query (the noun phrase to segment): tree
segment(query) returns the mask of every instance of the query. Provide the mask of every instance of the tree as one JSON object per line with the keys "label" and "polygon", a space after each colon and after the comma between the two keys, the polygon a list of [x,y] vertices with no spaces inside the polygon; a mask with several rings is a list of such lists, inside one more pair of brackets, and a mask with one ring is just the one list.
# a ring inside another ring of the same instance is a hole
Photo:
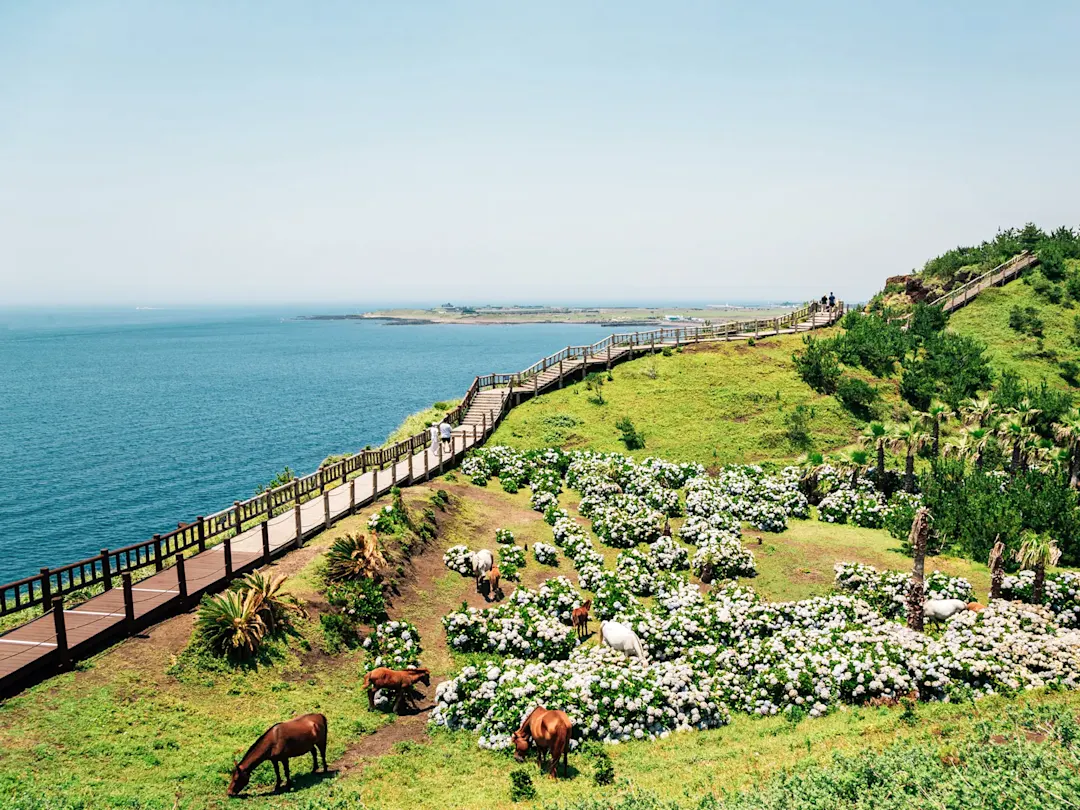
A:
{"label": "tree", "polygon": [[989,595],[990,600],[1000,599],[1002,586],[1004,577],[1004,557],[1005,545],[998,539],[996,539],[988,560],[988,565],[991,572],[991,587]]}
{"label": "tree", "polygon": [[984,454],[992,441],[993,435],[988,429],[980,427],[970,427],[965,429],[945,446],[944,456],[963,460],[972,459],[978,469],[982,467]]}
{"label": "tree", "polygon": [[904,490],[910,493],[914,491],[914,455],[925,446],[929,438],[922,425],[918,419],[913,419],[907,423],[894,427],[889,433],[888,443],[890,451],[894,453],[904,452],[905,459]]}
{"label": "tree", "polygon": [[1011,451],[1010,468],[1010,473],[1014,475],[1019,472],[1022,463],[1028,452],[1032,442],[1032,432],[1020,419],[1015,417],[1004,420],[1000,423],[996,432],[997,437],[1003,446]]}
{"label": "tree", "polygon": [[941,426],[956,414],[943,402],[933,402],[927,410],[915,415],[931,430],[931,439],[932,454],[935,459],[940,456],[940,446]]}
{"label": "tree", "polygon": [[594,402],[599,405],[604,405],[602,390],[605,380],[603,375],[594,372],[587,375],[585,379],[586,389],[595,393]]}
{"label": "tree", "polygon": [[885,487],[885,451],[889,438],[889,433],[884,424],[875,422],[868,425],[863,434],[861,440],[862,446],[868,450],[876,451],[877,466],[875,475],[878,489],[883,491]]}
{"label": "tree", "polygon": [[987,427],[995,421],[998,414],[998,406],[988,398],[971,398],[961,406],[960,411],[967,425],[975,425],[979,427]]}
{"label": "tree", "polygon": [[1060,560],[1061,553],[1048,534],[1025,530],[1021,537],[1021,544],[1015,556],[1016,561],[1023,567],[1033,570],[1035,575],[1033,586],[1033,602],[1041,605],[1045,596],[1046,567],[1054,565]]}
{"label": "tree", "polygon": [[1080,472],[1080,409],[1073,408],[1061,421],[1054,424],[1054,438],[1065,447],[1068,453],[1067,473],[1069,485],[1076,488]]}
{"label": "tree", "polygon": [[841,465],[850,475],[850,484],[852,489],[856,488],[859,473],[866,468],[869,458],[865,450],[857,449],[852,451],[847,455],[842,457]]}
{"label": "tree", "polygon": [[925,597],[924,574],[926,549],[931,526],[930,511],[925,507],[921,507],[916,513],[909,536],[909,543],[913,551],[914,561],[907,599],[907,622],[910,629],[922,632],[924,628],[924,612]]}

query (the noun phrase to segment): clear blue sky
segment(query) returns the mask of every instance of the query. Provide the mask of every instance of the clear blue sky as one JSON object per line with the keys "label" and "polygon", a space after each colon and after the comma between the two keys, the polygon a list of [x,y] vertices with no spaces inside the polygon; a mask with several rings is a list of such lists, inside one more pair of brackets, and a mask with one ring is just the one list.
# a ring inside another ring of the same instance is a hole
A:
{"label": "clear blue sky", "polygon": [[832,289],[848,299],[867,298],[888,275],[905,272],[944,249],[1032,219],[1045,226],[1080,225],[1080,7],[1079,3],[475,2],[27,2],[0,2],[0,304],[350,303],[465,301],[706,301],[800,298]]}

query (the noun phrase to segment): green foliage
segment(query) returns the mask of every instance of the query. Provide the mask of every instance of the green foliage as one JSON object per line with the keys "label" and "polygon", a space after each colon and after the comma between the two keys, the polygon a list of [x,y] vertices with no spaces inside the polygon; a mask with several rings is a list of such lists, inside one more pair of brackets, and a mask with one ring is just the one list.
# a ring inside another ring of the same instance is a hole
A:
{"label": "green foliage", "polygon": [[1034,336],[1043,336],[1044,322],[1039,316],[1038,311],[1034,306],[1022,306],[1016,305],[1009,312],[1009,327],[1023,334]]}
{"label": "green foliage", "polygon": [[623,416],[616,424],[616,428],[620,433],[620,439],[628,450],[644,449],[645,445],[645,434],[637,429],[629,417]]}
{"label": "green foliage", "polygon": [[613,784],[615,780],[615,772],[613,763],[609,754],[602,748],[598,748],[593,755],[593,781],[596,786],[604,786]]}
{"label": "green foliage", "polygon": [[664,346],[661,353],[663,357],[670,357],[673,355],[673,351],[671,347]]}
{"label": "green foliage", "polygon": [[1007,371],[1002,373],[991,397],[992,402],[1002,411],[1022,408],[1025,404],[1035,411],[1029,423],[1031,428],[1042,438],[1049,439],[1053,437],[1053,425],[1062,421],[1072,408],[1073,396],[1070,392],[1053,388],[1044,380],[1036,384],[1026,384],[1015,372]]}
{"label": "green foliage", "polygon": [[342,612],[351,622],[373,623],[386,617],[386,601],[382,586],[371,579],[364,578],[333,583],[328,586],[326,593],[328,603]]}
{"label": "green foliage", "polygon": [[294,480],[296,476],[293,470],[287,464],[281,471],[277,473],[266,483],[257,487],[255,494],[257,495],[270,490],[275,489]]}
{"label": "green foliage", "polygon": [[510,798],[512,802],[529,801],[536,798],[536,790],[531,777],[527,770],[519,768],[510,772]]}
{"label": "green foliage", "polygon": [[809,429],[810,421],[813,415],[813,409],[805,405],[799,404],[792,410],[785,413],[784,418],[785,437],[792,447],[801,450],[807,450],[813,445],[813,439]]}
{"label": "green foliage", "polygon": [[932,380],[938,397],[955,410],[965,400],[990,387],[993,379],[993,374],[986,353],[986,346],[976,339],[951,332],[942,332],[924,341],[922,354],[918,359],[909,361],[906,367],[913,370],[913,382],[922,390],[926,380]]}
{"label": "green foliage", "polygon": [[433,506],[441,511],[445,511],[449,503],[449,495],[444,489],[440,489],[431,495],[430,500]]}
{"label": "green foliage", "polygon": [[359,646],[359,639],[354,622],[347,616],[341,613],[324,613],[319,616],[320,625],[324,640],[324,647],[327,653],[334,655],[345,649],[351,649]]}
{"label": "green foliage", "polygon": [[923,303],[917,303],[913,306],[909,329],[909,333],[920,340],[928,339],[944,330],[948,321],[948,316],[940,306],[933,306]]}
{"label": "green foliage", "polygon": [[605,381],[605,376],[599,373],[594,372],[587,375],[585,379],[585,387],[594,394],[591,400],[598,405],[604,405],[603,392],[603,388]]}
{"label": "green foliage", "polygon": [[805,334],[803,341],[805,347],[803,351],[793,355],[792,360],[801,379],[814,390],[823,393],[834,393],[841,376],[841,368],[831,340],[822,340]]}
{"label": "green foliage", "polygon": [[386,561],[378,546],[378,540],[376,534],[366,535],[348,533],[336,539],[326,554],[326,576],[331,581],[338,581],[380,578],[386,566]]}
{"label": "green foliage", "polygon": [[902,360],[911,341],[897,322],[893,322],[880,315],[874,314],[865,315],[852,310],[841,321],[845,331],[838,337],[833,339],[833,348],[840,360],[848,366],[861,366],[879,378],[893,375],[896,364]]}
{"label": "green foliage", "polygon": [[845,375],[837,385],[836,396],[849,411],[860,418],[868,420],[871,416],[871,406],[877,401],[879,394],[877,390],[863,380]]}
{"label": "green foliage", "polygon": [[196,637],[211,651],[220,656],[249,657],[258,651],[268,630],[266,623],[259,613],[256,594],[252,592],[227,591],[217,596],[204,596],[199,605],[195,627]]}

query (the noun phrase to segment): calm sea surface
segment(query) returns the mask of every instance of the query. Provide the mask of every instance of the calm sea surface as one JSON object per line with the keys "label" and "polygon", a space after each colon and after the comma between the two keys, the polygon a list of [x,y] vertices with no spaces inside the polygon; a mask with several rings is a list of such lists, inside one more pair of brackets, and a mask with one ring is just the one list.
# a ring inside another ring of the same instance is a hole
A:
{"label": "calm sea surface", "polygon": [[438,400],[461,397],[476,374],[517,371],[565,345],[591,343],[612,330],[595,326],[555,325],[471,326],[439,325],[392,326],[376,322],[291,320],[292,312],[182,312],[162,311],[56,313],[0,312],[0,467],[6,478],[0,489],[0,583],[136,541],[249,496],[286,464],[301,473],[311,472],[326,455],[380,444],[405,416]]}

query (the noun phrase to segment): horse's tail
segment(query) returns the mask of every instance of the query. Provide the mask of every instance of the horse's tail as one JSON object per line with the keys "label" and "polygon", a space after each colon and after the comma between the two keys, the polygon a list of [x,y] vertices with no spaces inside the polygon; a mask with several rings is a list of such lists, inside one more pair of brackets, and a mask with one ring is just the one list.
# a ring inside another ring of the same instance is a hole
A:
{"label": "horse's tail", "polygon": [[635,651],[639,659],[642,663],[647,664],[648,660],[645,653],[642,645],[640,639],[635,637]]}

